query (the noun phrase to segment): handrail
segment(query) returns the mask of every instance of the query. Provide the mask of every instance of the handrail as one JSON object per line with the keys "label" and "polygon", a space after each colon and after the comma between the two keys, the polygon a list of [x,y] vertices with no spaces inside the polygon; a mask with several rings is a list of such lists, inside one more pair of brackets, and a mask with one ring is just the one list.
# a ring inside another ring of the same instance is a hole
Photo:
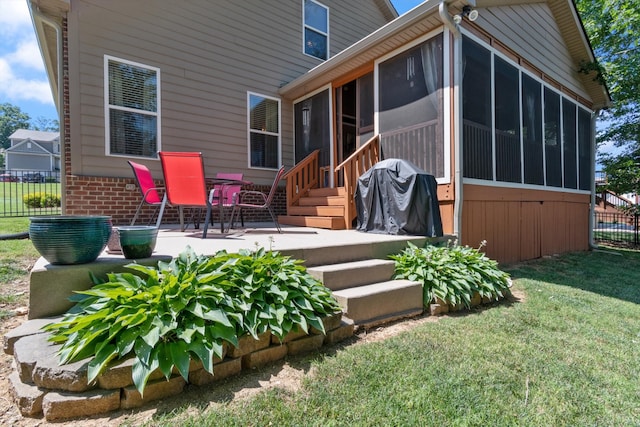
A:
{"label": "handrail", "polygon": [[290,214],[289,209],[297,204],[302,196],[308,193],[309,190],[318,186],[319,176],[319,168],[318,166],[320,150],[315,150],[297,164],[284,175],[286,182],[286,193],[287,213]]}
{"label": "handrail", "polygon": [[335,168],[335,176],[339,178],[342,172],[346,199],[344,216],[346,228],[351,228],[352,221],[356,218],[357,214],[355,203],[355,192],[358,178],[368,170],[380,160],[380,140],[379,135],[375,135],[359,148],[344,161]]}
{"label": "handrail", "polygon": [[617,194],[610,190],[606,190],[601,194],[604,196],[604,200],[614,206],[632,206],[636,204],[627,198],[621,195]]}

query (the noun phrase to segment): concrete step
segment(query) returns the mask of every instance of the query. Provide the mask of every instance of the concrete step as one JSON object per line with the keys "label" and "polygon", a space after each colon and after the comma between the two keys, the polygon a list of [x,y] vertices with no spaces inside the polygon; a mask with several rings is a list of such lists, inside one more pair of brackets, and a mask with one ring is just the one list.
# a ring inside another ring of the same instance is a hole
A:
{"label": "concrete step", "polygon": [[406,280],[393,280],[362,286],[334,291],[334,296],[342,308],[345,316],[354,321],[357,326],[371,326],[392,321],[401,318],[415,316],[421,314],[423,309],[422,287],[420,283]]}
{"label": "concrete step", "polygon": [[409,237],[405,240],[395,240],[341,244],[336,246],[322,240],[318,240],[313,247],[311,245],[315,236],[311,235],[307,238],[309,246],[303,249],[295,250],[280,250],[284,254],[294,258],[304,260],[304,264],[307,268],[319,266],[344,263],[369,259],[387,259],[389,255],[401,253],[407,246],[407,242],[410,241],[415,245],[420,247],[425,244],[426,237],[414,236]]}
{"label": "concrete step", "polygon": [[334,291],[384,281],[390,280],[394,274],[395,262],[391,260],[375,259],[369,259],[365,260],[344,263],[318,266],[306,269],[310,275],[322,282],[325,286]]}

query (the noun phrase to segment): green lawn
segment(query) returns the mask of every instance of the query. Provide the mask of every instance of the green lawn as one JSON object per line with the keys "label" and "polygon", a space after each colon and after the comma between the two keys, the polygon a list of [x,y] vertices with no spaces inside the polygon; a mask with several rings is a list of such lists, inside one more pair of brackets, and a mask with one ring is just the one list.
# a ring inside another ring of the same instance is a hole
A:
{"label": "green lawn", "polygon": [[519,265],[508,269],[515,279],[514,293],[522,299],[466,313],[443,317],[437,322],[428,322],[385,341],[330,349],[324,354],[302,360],[295,359],[288,362],[298,366],[307,366],[314,375],[308,375],[301,390],[294,392],[277,389],[260,393],[250,400],[216,401],[203,413],[199,409],[210,404],[198,400],[199,390],[192,391],[193,405],[154,420],[153,425],[211,426],[218,425],[341,425],[372,426],[376,425],[515,426],[638,426],[640,419],[640,252],[611,250],[566,255]]}
{"label": "green lawn", "polygon": [[594,240],[601,242],[624,242],[632,244],[636,244],[636,233],[633,231],[618,231],[594,230]]}
{"label": "green lawn", "polygon": [[[40,256],[29,239],[20,239],[18,240],[0,240],[0,320],[12,315],[10,309],[28,304],[28,295],[26,292],[26,286],[15,285],[16,281],[26,281],[29,273],[29,269]],[[0,235],[23,233],[28,231],[29,223],[29,218],[0,218]]]}
{"label": "green lawn", "polygon": [[0,217],[15,216],[23,216],[45,214],[60,214],[60,208],[37,209],[28,208],[24,203],[22,197],[28,194],[41,192],[51,194],[60,194],[60,183],[18,183],[0,182]]}
{"label": "green lawn", "polygon": [[[507,268],[514,278],[514,293],[518,299],[464,313],[441,317],[437,322],[427,322],[384,341],[358,344],[348,342],[327,349],[321,354],[287,359],[287,363],[307,373],[301,389],[294,392],[279,388],[261,392],[251,398],[232,399],[239,390],[237,384],[255,388],[257,384],[233,380],[225,384],[187,388],[185,400],[188,406],[156,412],[148,425],[169,426],[262,425],[383,426],[636,426],[640,425],[640,252],[610,249],[543,259]],[[37,254],[28,240],[0,242],[0,271],[16,260],[35,260]],[[28,220],[0,220],[0,234],[27,230]],[[0,274],[0,287],[14,274],[27,274],[20,271]],[[268,380],[270,371],[281,369],[277,365],[257,372]],[[138,425],[135,412],[129,417],[131,425]],[[215,393],[216,387],[227,387],[223,393]]]}

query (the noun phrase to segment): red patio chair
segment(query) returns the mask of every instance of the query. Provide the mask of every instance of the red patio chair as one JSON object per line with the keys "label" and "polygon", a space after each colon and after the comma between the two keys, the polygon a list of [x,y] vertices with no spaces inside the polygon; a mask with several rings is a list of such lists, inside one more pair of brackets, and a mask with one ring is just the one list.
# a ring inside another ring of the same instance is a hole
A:
{"label": "red patio chair", "polygon": [[[234,222],[234,216],[237,209],[240,213],[244,208],[261,209],[267,209],[269,212],[274,222],[279,233],[281,233],[281,229],[274,213],[271,205],[280,180],[284,173],[285,167],[281,166],[277,173],[268,195],[260,191],[244,190],[238,192],[234,201],[230,221],[230,228],[233,228]],[[258,200],[254,204],[251,200]]]}
{"label": "red patio chair", "polygon": [[155,206],[154,216],[159,209],[158,217],[156,223],[156,227],[159,227],[161,222],[166,202],[166,194],[159,194],[164,192],[164,187],[156,187],[151,172],[146,166],[129,160],[128,163],[132,168],[138,187],[142,194],[142,199],[130,224],[134,225],[144,204]]}
{"label": "red patio chair", "polygon": [[207,187],[205,179],[204,167],[202,153],[198,152],[159,152],[165,181],[165,185],[167,200],[170,205],[179,207],[181,232],[185,230],[183,212],[183,207],[200,208],[206,208],[206,213],[203,230],[202,238],[206,238],[208,227],[212,213],[212,206],[207,196]]}

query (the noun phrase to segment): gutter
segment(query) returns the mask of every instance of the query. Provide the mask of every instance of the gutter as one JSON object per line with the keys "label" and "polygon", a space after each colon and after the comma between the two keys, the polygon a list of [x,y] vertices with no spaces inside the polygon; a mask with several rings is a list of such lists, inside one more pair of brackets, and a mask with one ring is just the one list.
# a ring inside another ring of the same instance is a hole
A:
{"label": "gutter", "polygon": [[[56,48],[58,77],[57,80],[57,96],[54,100],[58,111],[59,119],[62,118],[61,111],[61,103],[63,86],[62,82],[63,80],[62,75],[63,71],[62,56],[62,29],[59,23],[52,19],[44,15],[39,11],[38,6],[33,2],[36,0],[29,0],[28,5],[33,23],[34,29],[38,29],[38,24],[47,25],[53,28],[56,33]],[[38,44],[39,42],[41,52],[43,52],[42,46],[40,41],[40,37],[38,37]],[[60,125],[63,122],[60,120]]]}
{"label": "gutter", "polygon": [[595,155],[591,167],[590,173],[591,185],[591,196],[589,212],[589,250],[599,249],[599,246],[595,244],[594,237],[595,213],[596,190],[595,175],[595,162],[596,146],[595,142],[596,138],[596,124],[597,112],[592,113],[591,124],[591,152]]}
{"label": "gutter", "polygon": [[460,117],[462,101],[462,77],[461,73],[462,67],[462,39],[458,26],[452,19],[448,11],[448,5],[446,1],[442,0],[439,5],[439,15],[444,25],[450,30],[454,37],[453,48],[454,57],[453,98],[453,117],[455,121],[454,136],[454,206],[453,233],[460,244],[462,237],[462,218],[463,198],[462,165],[462,157],[464,154],[461,146],[462,124]]}
{"label": "gutter", "polygon": [[[62,28],[60,24],[54,20],[40,12],[37,4],[34,4],[35,0],[28,0],[27,3],[32,19],[34,30],[38,33],[38,24],[51,26],[56,32],[57,90],[57,95],[54,100],[56,104],[58,114],[59,130],[60,152],[60,169],[61,171],[60,176],[61,188],[65,189],[66,180],[66,176],[64,172],[65,164],[65,152],[63,143],[64,139],[63,91],[63,51]],[[61,191],[62,212],[64,215],[65,197],[65,192]],[[41,43],[41,37],[37,37],[41,53],[44,53]]]}

